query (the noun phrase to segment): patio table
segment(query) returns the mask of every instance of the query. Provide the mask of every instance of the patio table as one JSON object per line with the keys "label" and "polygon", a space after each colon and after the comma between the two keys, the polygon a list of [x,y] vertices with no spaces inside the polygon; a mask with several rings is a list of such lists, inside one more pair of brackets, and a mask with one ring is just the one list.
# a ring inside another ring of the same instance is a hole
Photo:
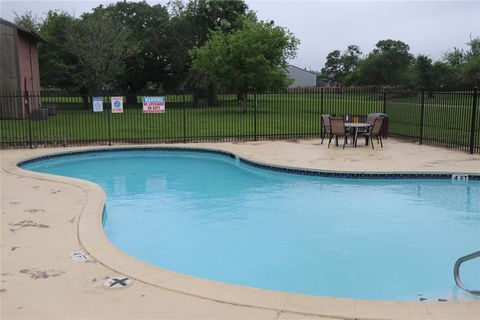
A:
{"label": "patio table", "polygon": [[352,128],[354,132],[354,147],[358,146],[357,145],[357,141],[358,133],[359,128],[369,128],[370,126],[370,124],[366,123],[350,123],[348,122],[344,124],[345,126],[345,128]]}

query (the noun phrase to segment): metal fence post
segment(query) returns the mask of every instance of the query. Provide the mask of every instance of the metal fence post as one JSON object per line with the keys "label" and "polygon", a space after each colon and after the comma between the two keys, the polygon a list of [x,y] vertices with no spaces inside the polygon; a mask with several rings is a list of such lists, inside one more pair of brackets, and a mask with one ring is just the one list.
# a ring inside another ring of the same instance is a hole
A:
{"label": "metal fence post", "polygon": [[[324,88],[322,87],[320,91],[320,115],[323,115],[324,113]],[[323,121],[322,119],[318,119],[320,120],[320,134],[323,138],[324,134]]]}
{"label": "metal fence post", "polygon": [[108,104],[106,109],[107,111],[107,113],[108,135],[109,144],[107,145],[111,146],[112,145],[111,128],[111,108],[108,107]]}
{"label": "metal fence post", "polygon": [[182,108],[183,122],[183,142],[185,143],[187,142],[186,137],[186,101],[185,92],[183,92],[183,104]]}
{"label": "metal fence post", "polygon": [[29,100],[29,94],[27,89],[25,89],[24,101],[25,107],[26,112],[27,110],[28,121],[28,125],[29,143],[29,148],[31,149],[33,148],[32,135],[31,113],[31,112]]}
{"label": "metal fence post", "polygon": [[422,90],[421,97],[421,106],[420,125],[420,131],[419,140],[419,144],[423,144],[423,134],[424,120],[425,106],[425,102],[424,100],[425,96],[425,92],[426,91]]}
{"label": "metal fence post", "polygon": [[256,90],[254,93],[254,105],[253,103],[254,111],[254,141],[257,141],[257,99]]}
{"label": "metal fence post", "polygon": [[384,88],[383,93],[383,112],[384,114],[388,113],[386,111],[386,92]]}
{"label": "metal fence post", "polygon": [[469,149],[469,153],[472,154],[474,153],[475,138],[476,122],[476,117],[478,93],[478,89],[479,88],[475,87],[473,93],[472,111],[471,118],[470,138]]}
{"label": "metal fence post", "polygon": [[322,87],[321,89],[320,100],[321,114],[324,114],[324,88]]}

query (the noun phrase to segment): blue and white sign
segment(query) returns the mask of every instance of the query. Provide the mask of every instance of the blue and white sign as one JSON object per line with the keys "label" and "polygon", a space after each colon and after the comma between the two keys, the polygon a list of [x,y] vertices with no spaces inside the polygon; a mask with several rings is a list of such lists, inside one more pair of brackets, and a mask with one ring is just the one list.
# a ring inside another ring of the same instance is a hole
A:
{"label": "blue and white sign", "polygon": [[92,102],[93,100],[93,112],[103,112],[103,98],[101,97],[93,97]]}
{"label": "blue and white sign", "polygon": [[111,101],[112,113],[123,113],[123,97],[111,97]]}

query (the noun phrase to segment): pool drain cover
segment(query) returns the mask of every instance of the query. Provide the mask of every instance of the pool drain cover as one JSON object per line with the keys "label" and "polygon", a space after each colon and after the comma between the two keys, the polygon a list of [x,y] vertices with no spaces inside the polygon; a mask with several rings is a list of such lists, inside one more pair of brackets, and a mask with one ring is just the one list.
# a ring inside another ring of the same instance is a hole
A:
{"label": "pool drain cover", "polygon": [[132,281],[128,278],[124,277],[125,278],[119,277],[117,278],[112,278],[108,279],[104,282],[104,286],[107,288],[121,288],[126,287],[130,285]]}
{"label": "pool drain cover", "polygon": [[71,258],[75,261],[84,261],[89,260],[88,256],[82,251],[75,251],[70,254]]}

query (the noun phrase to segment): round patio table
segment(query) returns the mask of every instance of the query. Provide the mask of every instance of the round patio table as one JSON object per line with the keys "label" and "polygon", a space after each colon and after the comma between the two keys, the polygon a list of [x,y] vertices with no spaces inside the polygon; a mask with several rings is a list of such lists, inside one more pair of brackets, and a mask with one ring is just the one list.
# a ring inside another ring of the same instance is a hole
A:
{"label": "round patio table", "polygon": [[345,128],[352,128],[354,132],[354,147],[358,146],[357,145],[357,141],[358,133],[359,128],[369,128],[370,126],[370,124],[366,123],[350,123],[348,122],[344,124],[345,126]]}

